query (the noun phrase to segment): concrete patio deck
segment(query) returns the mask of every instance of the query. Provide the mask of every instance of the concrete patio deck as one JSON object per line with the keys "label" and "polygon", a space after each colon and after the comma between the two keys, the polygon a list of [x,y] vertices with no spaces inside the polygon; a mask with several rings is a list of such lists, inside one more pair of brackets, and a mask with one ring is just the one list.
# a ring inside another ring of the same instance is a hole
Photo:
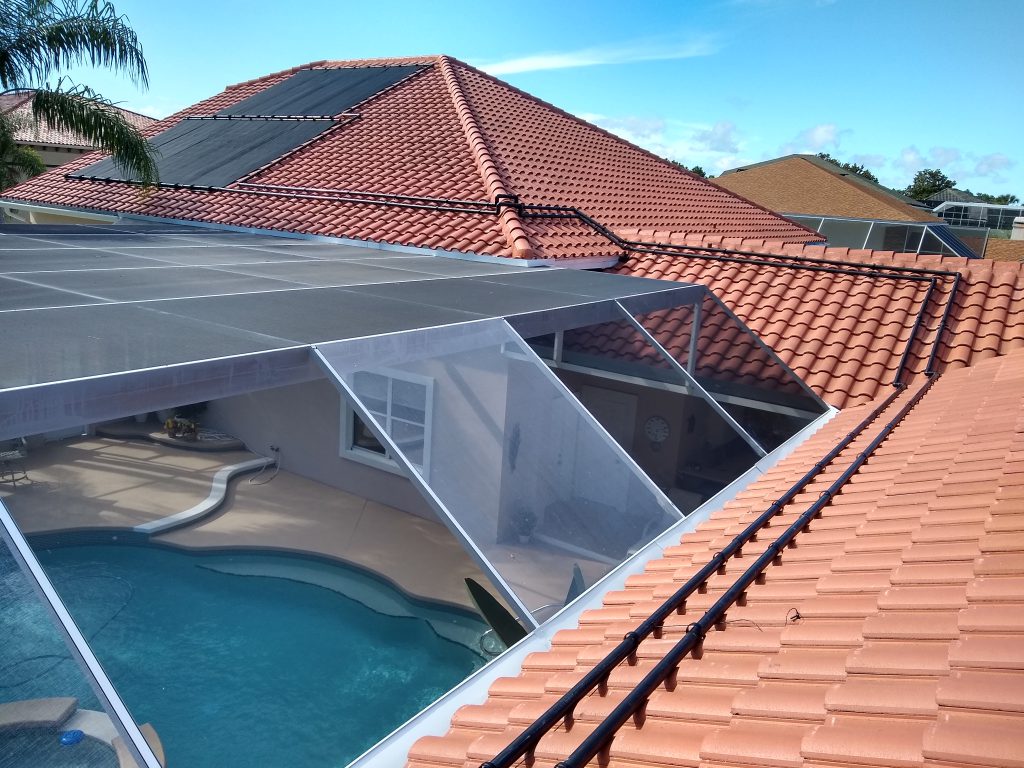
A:
{"label": "concrete patio deck", "polygon": [[[235,548],[283,550],[324,556],[352,563],[384,576],[412,596],[472,608],[463,580],[469,576],[486,583],[486,578],[444,526],[282,470],[266,483],[269,474],[236,478],[229,487],[225,502],[216,512],[192,525],[152,537],[153,541],[195,550]],[[187,510],[207,497],[215,474],[223,467],[256,458],[248,451],[200,453],[143,441],[84,436],[33,449],[24,463],[32,482],[0,486],[0,497],[26,535],[73,530],[127,529]]]}

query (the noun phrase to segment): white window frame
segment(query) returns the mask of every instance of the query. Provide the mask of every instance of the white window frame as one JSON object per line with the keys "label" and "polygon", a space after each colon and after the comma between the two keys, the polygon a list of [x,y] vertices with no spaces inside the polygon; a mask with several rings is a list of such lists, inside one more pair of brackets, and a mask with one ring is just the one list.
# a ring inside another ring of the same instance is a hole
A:
{"label": "white window frame", "polygon": [[[404,472],[389,452],[383,454],[355,445],[355,430],[357,414],[348,402],[343,401],[340,438],[340,455],[344,458],[393,473],[405,476]],[[432,378],[390,369],[380,369],[369,372],[388,378],[387,403],[390,417],[393,382],[397,380],[407,383],[422,386],[425,390],[424,434],[423,465],[415,465],[424,478],[429,477],[430,449],[433,412],[433,398],[434,382]],[[405,418],[398,421],[414,424]],[[387,430],[389,425],[384,425]]]}

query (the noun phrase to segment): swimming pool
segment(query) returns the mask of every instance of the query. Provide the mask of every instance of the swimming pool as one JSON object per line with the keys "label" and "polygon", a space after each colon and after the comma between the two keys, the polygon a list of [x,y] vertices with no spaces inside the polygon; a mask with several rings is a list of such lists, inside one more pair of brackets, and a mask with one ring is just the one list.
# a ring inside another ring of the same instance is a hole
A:
{"label": "swimming pool", "polygon": [[[39,550],[38,557],[135,718],[153,724],[163,741],[169,764],[199,768],[275,768],[336,768],[345,764],[485,663],[469,638],[479,638],[485,627],[466,613],[415,603],[379,580],[352,569],[299,556],[252,552],[200,555],[148,546],[86,545]],[[0,667],[7,669],[5,699],[29,698],[58,689],[79,697],[82,706],[98,706],[93,696],[78,683],[64,651],[38,646],[38,633],[24,627],[10,646],[0,651]]]}
{"label": "swimming pool", "polygon": [[0,732],[0,764],[5,768],[117,768],[118,761],[114,750],[101,742],[87,738],[72,746],[60,744],[59,734],[49,730],[40,729],[7,734]]}

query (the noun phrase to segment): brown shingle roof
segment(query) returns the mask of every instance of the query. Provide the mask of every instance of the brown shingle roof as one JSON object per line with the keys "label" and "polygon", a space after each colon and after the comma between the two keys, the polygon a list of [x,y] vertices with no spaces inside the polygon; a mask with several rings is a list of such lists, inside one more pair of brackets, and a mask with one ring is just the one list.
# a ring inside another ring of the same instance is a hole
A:
{"label": "brown shingle roof", "polygon": [[[792,242],[821,241],[817,234],[691,174],[658,157],[454,59],[443,57],[314,63],[306,67],[335,68],[390,64],[423,64],[424,69],[358,105],[359,119],[345,119],[315,140],[228,189],[204,190],[160,188],[143,197],[132,185],[65,178],[63,174],[86,167],[99,158],[94,154],[7,191],[6,198],[42,203],[441,248],[501,256],[554,258],[617,257],[622,248],[580,219],[547,217],[545,211],[504,206],[497,215],[493,206],[496,195],[514,194],[523,204],[577,207],[608,227],[665,228],[688,234],[751,237]],[[284,80],[298,68],[236,85],[152,127],[152,135],[189,116],[210,115]],[[405,206],[387,205],[381,194],[403,196]],[[472,201],[478,205],[468,212],[450,201]]]}
{"label": "brown shingle roof", "polygon": [[866,219],[941,223],[940,219],[907,203],[881,187],[814,156],[791,155],[726,172],[715,180],[719,185],[775,211],[796,214],[809,214]]}
{"label": "brown shingle roof", "polygon": [[[47,123],[33,120],[31,108],[32,91],[17,91],[0,95],[0,113],[8,113],[17,118],[18,126],[15,132],[15,141],[25,144],[90,149],[94,146],[83,137],[73,132],[57,129]],[[154,119],[126,109],[116,107],[129,123],[140,129],[144,129],[158,121]]]}
{"label": "brown shingle roof", "polygon": [[997,261],[1019,262],[1024,261],[1024,241],[995,238],[990,236],[986,244],[984,258]]}
{"label": "brown shingle roof", "polygon": [[[725,623],[709,632],[699,652],[682,660],[673,681],[652,694],[642,718],[625,723],[599,764],[610,766],[941,766],[1019,766],[1024,743],[1024,514],[1024,351],[944,374],[822,512],[727,615]],[[474,766],[496,754],[775,499],[871,410],[863,406],[845,411],[721,510],[627,581],[625,589],[607,594],[602,608],[582,613],[578,628],[556,633],[550,650],[528,656],[518,677],[495,680],[486,703],[461,707],[447,736],[421,738],[410,751],[409,766]],[[643,641],[635,665],[624,664],[611,673],[606,691],[594,690],[577,708],[570,730],[562,723],[539,743],[536,764],[548,766],[565,757],[710,606],[764,547],[804,510],[912,395],[903,394],[775,519],[752,553],[731,562],[665,624],[662,638]]]}

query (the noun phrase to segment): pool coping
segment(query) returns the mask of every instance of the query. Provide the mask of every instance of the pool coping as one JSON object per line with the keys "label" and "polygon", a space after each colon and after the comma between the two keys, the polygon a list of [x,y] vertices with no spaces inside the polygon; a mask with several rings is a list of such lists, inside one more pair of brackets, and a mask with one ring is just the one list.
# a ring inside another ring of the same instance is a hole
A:
{"label": "pool coping", "polygon": [[231,481],[239,475],[263,469],[277,463],[276,459],[262,457],[223,467],[216,472],[212,478],[210,491],[205,499],[188,509],[132,527],[134,532],[150,535],[163,533],[196,523],[218,510],[226,501]]}
{"label": "pool coping", "polygon": [[[409,592],[389,577],[360,564],[335,556],[286,547],[221,546],[213,547],[190,546],[154,539],[131,528],[77,528],[34,533],[26,537],[34,550],[96,545],[135,547],[150,547],[183,553],[198,557],[245,554],[287,556],[353,571],[394,591],[414,607],[451,612],[462,619],[477,622],[485,630],[490,626],[480,614],[464,606],[444,600],[429,598]],[[360,603],[377,614],[393,616],[348,594],[314,582],[292,579],[298,582],[330,590],[342,596]],[[474,648],[439,634],[442,639],[459,644],[480,656],[486,663],[493,657],[478,647]],[[279,576],[268,576],[265,578],[287,578]]]}
{"label": "pool coping", "polygon": [[[118,756],[120,768],[137,768],[134,758],[127,764],[120,757],[115,742],[119,737],[111,718],[103,711],[80,708],[77,697],[43,697],[32,699],[22,699],[0,703],[0,735],[22,734],[28,731],[42,731],[54,734],[77,729],[87,738],[102,744],[110,749],[112,756]],[[40,712],[41,708],[51,707],[51,712]]]}

